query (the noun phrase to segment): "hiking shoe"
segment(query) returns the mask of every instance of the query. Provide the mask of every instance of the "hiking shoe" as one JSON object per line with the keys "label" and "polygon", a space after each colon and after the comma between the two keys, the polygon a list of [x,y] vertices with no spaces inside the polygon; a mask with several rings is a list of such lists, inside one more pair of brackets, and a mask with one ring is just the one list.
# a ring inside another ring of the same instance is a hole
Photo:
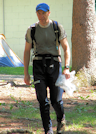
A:
{"label": "hiking shoe", "polygon": [[49,134],[53,134],[53,129],[51,127],[50,130],[46,133]]}
{"label": "hiking shoe", "polygon": [[65,120],[60,121],[62,122],[58,122],[57,127],[57,134],[64,134],[65,126]]}
{"label": "hiking shoe", "polygon": [[53,131],[48,131],[47,134],[53,134]]}

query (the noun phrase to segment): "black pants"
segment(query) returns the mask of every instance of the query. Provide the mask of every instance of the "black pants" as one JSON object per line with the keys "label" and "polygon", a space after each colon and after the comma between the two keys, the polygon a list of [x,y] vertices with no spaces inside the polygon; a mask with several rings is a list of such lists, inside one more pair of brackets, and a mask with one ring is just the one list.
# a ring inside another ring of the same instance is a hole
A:
{"label": "black pants", "polygon": [[49,129],[52,125],[52,123],[50,117],[50,108],[49,101],[47,97],[47,92],[46,88],[49,87],[50,91],[50,100],[53,107],[56,113],[57,117],[57,121],[59,122],[63,119],[64,113],[63,103],[62,99],[63,89],[62,89],[59,87],[55,86],[55,83],[58,77],[58,74],[59,76],[61,72],[62,73],[61,63],[58,62],[50,59],[45,59],[44,61],[42,60],[34,60],[33,63],[33,72],[35,87],[36,91],[37,99],[39,102],[40,106],[40,110],[43,126],[45,130],[45,134],[46,134]]}

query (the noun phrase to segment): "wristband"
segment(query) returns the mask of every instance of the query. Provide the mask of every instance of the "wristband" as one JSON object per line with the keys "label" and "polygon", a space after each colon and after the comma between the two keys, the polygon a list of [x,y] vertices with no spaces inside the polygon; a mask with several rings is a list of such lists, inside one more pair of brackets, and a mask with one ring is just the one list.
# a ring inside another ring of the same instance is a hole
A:
{"label": "wristband", "polygon": [[69,66],[67,65],[63,67],[66,69],[69,69]]}

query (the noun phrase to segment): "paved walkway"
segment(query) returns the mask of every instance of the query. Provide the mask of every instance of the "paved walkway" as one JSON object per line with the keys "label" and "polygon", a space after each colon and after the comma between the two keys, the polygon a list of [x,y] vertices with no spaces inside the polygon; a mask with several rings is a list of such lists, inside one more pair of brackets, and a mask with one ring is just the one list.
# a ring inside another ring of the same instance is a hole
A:
{"label": "paved walkway", "polygon": [[13,80],[11,81],[18,79],[24,79],[24,75],[8,75],[0,74],[0,80],[4,80],[8,81],[9,80]]}

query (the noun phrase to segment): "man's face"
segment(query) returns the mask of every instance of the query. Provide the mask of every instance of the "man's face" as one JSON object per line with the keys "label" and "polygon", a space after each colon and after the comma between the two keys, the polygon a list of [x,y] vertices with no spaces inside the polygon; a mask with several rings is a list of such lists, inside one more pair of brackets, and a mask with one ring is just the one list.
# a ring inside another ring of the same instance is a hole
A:
{"label": "man's face", "polygon": [[35,13],[37,13],[38,21],[39,19],[40,24],[44,26],[48,24],[47,23],[49,22],[48,16],[49,18],[50,12],[50,11],[45,12],[41,10],[39,10]]}

